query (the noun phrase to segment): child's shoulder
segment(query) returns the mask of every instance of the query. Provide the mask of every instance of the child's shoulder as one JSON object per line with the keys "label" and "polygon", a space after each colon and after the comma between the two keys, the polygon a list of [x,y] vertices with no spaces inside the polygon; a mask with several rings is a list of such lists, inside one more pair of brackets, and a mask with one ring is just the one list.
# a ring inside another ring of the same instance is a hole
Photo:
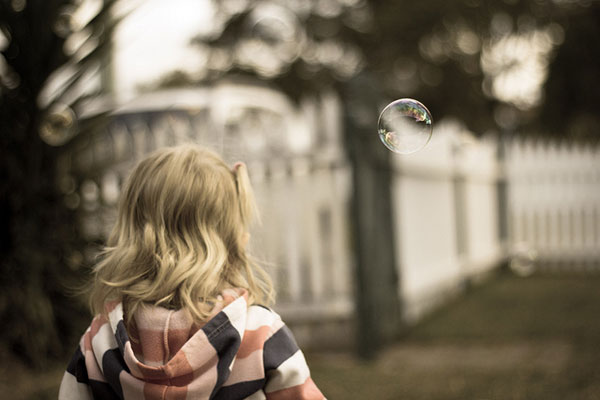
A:
{"label": "child's shoulder", "polygon": [[254,304],[249,306],[248,311],[248,316],[247,325],[252,326],[257,328],[261,326],[282,327],[280,326],[284,324],[279,314],[269,307],[262,305],[258,304]]}
{"label": "child's shoulder", "polygon": [[268,312],[276,314],[276,312],[271,308],[265,305],[261,304],[252,304],[248,307],[251,309],[255,308],[259,308],[267,311]]}

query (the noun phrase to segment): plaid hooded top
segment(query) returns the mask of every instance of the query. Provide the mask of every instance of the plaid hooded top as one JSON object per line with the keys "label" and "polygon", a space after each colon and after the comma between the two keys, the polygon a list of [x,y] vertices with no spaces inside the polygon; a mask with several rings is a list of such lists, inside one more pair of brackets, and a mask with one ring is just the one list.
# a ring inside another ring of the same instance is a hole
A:
{"label": "plaid hooded top", "polygon": [[59,392],[59,400],[76,399],[266,399],[272,400],[299,399],[323,400],[323,396],[310,377],[308,366],[290,331],[275,312],[262,306],[247,306],[247,292],[243,290],[224,291],[209,321],[202,326],[194,324],[190,315],[182,310],[175,311],[160,307],[144,307],[135,313],[130,336],[125,329],[122,303],[112,303],[107,308],[107,317],[97,316],[83,336],[64,375]]}

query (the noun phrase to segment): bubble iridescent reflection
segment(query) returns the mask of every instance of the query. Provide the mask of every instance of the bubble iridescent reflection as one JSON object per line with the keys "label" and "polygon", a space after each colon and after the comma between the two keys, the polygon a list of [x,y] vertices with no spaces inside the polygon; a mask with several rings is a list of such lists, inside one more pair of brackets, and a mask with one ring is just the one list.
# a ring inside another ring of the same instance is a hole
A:
{"label": "bubble iridescent reflection", "polygon": [[408,154],[413,153],[421,149],[428,143],[431,138],[433,129],[433,120],[430,112],[423,104],[416,100],[405,98],[394,101],[384,108],[379,117],[378,126],[378,130],[379,136],[384,145],[390,150],[396,153],[403,154]]}

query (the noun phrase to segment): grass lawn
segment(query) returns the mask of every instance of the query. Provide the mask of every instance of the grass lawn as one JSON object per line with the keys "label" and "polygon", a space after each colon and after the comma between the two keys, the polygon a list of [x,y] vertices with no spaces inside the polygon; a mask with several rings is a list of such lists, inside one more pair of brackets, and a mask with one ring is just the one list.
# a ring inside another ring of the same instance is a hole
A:
{"label": "grass lawn", "polygon": [[[451,399],[472,400],[510,399],[579,400],[600,399],[600,275],[569,274],[535,275],[528,278],[517,278],[508,273],[500,273],[485,284],[473,288],[407,331],[399,341],[385,349],[377,360],[369,363],[359,361],[350,354],[334,353],[306,354],[314,380],[329,399],[398,399],[421,400]],[[55,399],[66,362],[50,366],[46,370],[34,372],[6,359],[0,368],[0,397],[10,399]]]}
{"label": "grass lawn", "polygon": [[347,354],[308,354],[308,359],[314,380],[330,399],[525,399],[600,399],[600,275],[550,274],[519,278],[507,273],[500,273],[485,284],[472,289],[407,331],[402,339],[382,351],[381,356],[374,362],[361,362]]}

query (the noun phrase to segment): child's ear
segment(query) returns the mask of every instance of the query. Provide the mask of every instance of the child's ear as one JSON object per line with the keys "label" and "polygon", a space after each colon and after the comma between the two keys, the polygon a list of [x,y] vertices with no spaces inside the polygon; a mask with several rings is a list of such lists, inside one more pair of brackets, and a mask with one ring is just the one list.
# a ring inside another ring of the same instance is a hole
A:
{"label": "child's ear", "polygon": [[242,237],[242,244],[245,248],[246,247],[248,243],[250,238],[250,234],[247,232],[245,232]]}

